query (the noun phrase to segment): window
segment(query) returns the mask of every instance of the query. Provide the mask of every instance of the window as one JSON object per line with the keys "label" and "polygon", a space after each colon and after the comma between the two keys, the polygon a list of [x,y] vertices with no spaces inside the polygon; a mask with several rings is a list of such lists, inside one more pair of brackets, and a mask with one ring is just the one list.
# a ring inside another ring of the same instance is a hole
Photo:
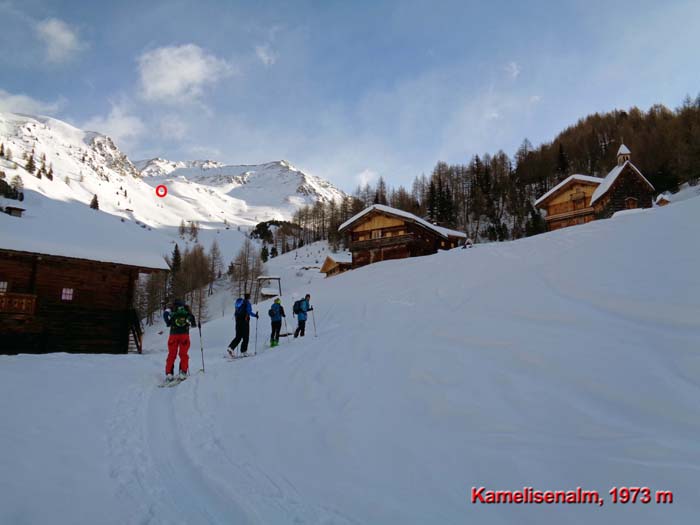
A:
{"label": "window", "polygon": [[9,283],[6,281],[0,281],[0,294],[3,294],[7,292]]}
{"label": "window", "polygon": [[380,230],[372,230],[371,234],[371,238],[374,239],[378,239],[382,237],[382,231]]}
{"label": "window", "polygon": [[625,209],[635,209],[638,207],[638,203],[637,199],[632,197],[629,197],[625,199]]}
{"label": "window", "polygon": [[74,296],[74,289],[72,288],[63,288],[62,291],[61,296],[61,300],[66,301],[72,301]]}

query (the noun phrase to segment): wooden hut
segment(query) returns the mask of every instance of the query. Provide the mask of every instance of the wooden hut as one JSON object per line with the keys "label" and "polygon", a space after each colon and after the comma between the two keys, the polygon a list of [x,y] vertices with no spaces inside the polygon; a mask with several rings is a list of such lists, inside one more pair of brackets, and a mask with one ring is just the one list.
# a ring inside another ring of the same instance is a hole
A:
{"label": "wooden hut", "polygon": [[142,331],[140,320],[132,304],[135,284],[140,273],[163,271],[168,267],[155,268],[39,253],[11,250],[0,247],[0,331],[2,338],[0,354],[60,352],[89,353],[125,353],[129,351],[140,352]]}
{"label": "wooden hut", "polygon": [[327,256],[321,268],[320,272],[325,274],[326,277],[337,275],[351,269],[352,265],[352,254],[338,253],[336,254],[332,254]]}
{"label": "wooden hut", "polygon": [[[56,202],[50,211],[20,220],[0,214],[0,354],[60,352],[91,353],[125,353],[129,351],[141,351],[141,323],[133,305],[135,287],[139,274],[168,271],[168,267],[161,254],[167,253],[168,245],[160,238],[121,222],[115,217]],[[80,222],[90,220],[89,226]]]}
{"label": "wooden hut", "polygon": [[434,254],[440,249],[451,249],[464,242],[467,234],[434,225],[410,213],[383,205],[376,204],[355,215],[339,227],[339,233],[347,235],[349,248],[352,254],[352,269],[380,261]]}
{"label": "wooden hut", "polygon": [[592,220],[611,217],[615,212],[627,209],[652,207],[654,188],[637,167],[632,163],[630,150],[624,144],[619,147],[617,155],[617,165],[603,178],[573,174],[536,200],[534,205],[546,211],[547,229],[550,231],[565,227],[588,222]]}
{"label": "wooden hut", "polygon": [[27,210],[23,208],[12,206],[5,206],[4,211],[7,214],[14,217],[22,217],[23,212]]}
{"label": "wooden hut", "polygon": [[603,182],[602,178],[576,174],[568,177],[535,201],[535,206],[546,211],[545,221],[549,231],[578,224],[584,224],[595,219],[594,209],[590,204],[590,200],[595,190]]}
{"label": "wooden hut", "polygon": [[670,195],[665,193],[663,193],[658,195],[655,201],[656,205],[662,207],[667,205],[671,203]]}

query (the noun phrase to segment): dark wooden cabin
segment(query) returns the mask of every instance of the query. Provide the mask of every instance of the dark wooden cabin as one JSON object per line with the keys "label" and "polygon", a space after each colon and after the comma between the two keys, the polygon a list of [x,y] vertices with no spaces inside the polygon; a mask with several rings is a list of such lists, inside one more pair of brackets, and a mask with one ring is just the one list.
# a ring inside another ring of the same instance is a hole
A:
{"label": "dark wooden cabin", "polygon": [[140,320],[132,305],[135,284],[140,273],[164,271],[164,268],[147,268],[123,264],[4,249],[0,249],[0,354],[61,352],[82,353],[125,353],[129,351],[141,351],[142,330]]}
{"label": "dark wooden cabin", "polygon": [[373,205],[359,213],[340,226],[339,232],[347,235],[349,248],[352,254],[352,269],[380,261],[434,254],[440,249],[451,249],[464,242],[467,234],[433,225],[410,213],[382,205]]}

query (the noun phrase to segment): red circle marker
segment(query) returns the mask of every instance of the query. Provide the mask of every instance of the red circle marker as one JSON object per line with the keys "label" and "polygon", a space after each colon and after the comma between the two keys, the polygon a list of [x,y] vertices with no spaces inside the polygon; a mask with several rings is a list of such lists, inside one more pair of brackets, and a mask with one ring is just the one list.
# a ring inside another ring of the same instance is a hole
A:
{"label": "red circle marker", "polygon": [[162,198],[166,196],[168,191],[166,186],[164,185],[158,185],[155,190],[158,197]]}

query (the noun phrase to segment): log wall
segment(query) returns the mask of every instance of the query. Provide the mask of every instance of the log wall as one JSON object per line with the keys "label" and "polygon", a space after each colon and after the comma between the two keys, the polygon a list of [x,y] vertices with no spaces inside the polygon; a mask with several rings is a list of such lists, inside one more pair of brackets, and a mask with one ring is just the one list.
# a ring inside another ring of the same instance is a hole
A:
{"label": "log wall", "polygon": [[[33,295],[36,302],[34,314],[30,315],[7,311],[0,311],[0,331],[3,343],[0,353],[39,353],[57,351],[66,352],[125,353],[128,349],[131,304],[134,283],[138,275],[138,268],[109,263],[6,251],[0,250],[0,281],[8,281],[8,293]],[[71,301],[62,300],[63,288],[73,288],[73,297]]]}

